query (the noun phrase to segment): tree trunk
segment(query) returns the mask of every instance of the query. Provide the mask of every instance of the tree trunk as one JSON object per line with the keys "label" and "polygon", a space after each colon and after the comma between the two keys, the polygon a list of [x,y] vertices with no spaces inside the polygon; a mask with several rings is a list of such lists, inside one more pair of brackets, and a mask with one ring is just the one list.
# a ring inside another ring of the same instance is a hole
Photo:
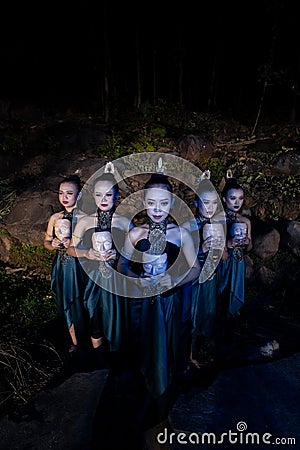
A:
{"label": "tree trunk", "polygon": [[109,89],[110,59],[109,44],[107,24],[108,24],[107,6],[107,2],[105,0],[103,10],[104,14],[103,15],[104,19],[102,23],[103,27],[104,51],[104,70],[103,93],[104,115],[104,120],[106,124],[109,120],[110,116],[109,98],[110,94]]}
{"label": "tree trunk", "polygon": [[139,30],[137,26],[136,33],[136,76],[137,84],[136,103],[136,108],[139,109],[141,105],[141,70],[140,57],[139,38]]}
{"label": "tree trunk", "polygon": [[157,75],[156,56],[156,50],[154,47],[153,49],[152,64],[153,82],[153,105],[155,106],[157,102]]}

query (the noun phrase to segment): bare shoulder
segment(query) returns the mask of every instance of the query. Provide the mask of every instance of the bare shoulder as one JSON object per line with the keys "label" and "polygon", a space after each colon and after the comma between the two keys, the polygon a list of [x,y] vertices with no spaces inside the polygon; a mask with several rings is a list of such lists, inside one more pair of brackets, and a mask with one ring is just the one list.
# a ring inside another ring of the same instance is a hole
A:
{"label": "bare shoulder", "polygon": [[184,222],[180,225],[181,227],[186,229],[190,231],[191,229],[191,221],[189,220],[185,222]]}
{"label": "bare shoulder", "polygon": [[122,229],[126,231],[129,231],[132,226],[131,221],[125,216],[115,213],[113,217],[112,221],[115,227],[118,228]]}
{"label": "bare shoulder", "polygon": [[76,212],[76,216],[78,219],[78,220],[82,219],[82,218],[87,216],[88,215],[81,210],[77,210]]}
{"label": "bare shoulder", "polygon": [[245,216],[241,215],[239,215],[238,218],[239,221],[245,223],[249,226],[251,226],[251,222],[249,218]]}
{"label": "bare shoulder", "polygon": [[138,226],[131,228],[128,234],[128,236],[132,243],[135,243],[146,236],[148,231],[148,228],[142,225],[143,226]]}
{"label": "bare shoulder", "polygon": [[185,227],[183,227],[182,224],[179,228],[179,230],[183,238],[187,236],[190,236],[190,230]]}
{"label": "bare shoulder", "polygon": [[167,230],[168,241],[172,242],[179,246],[181,246],[184,242],[185,237],[189,235],[190,237],[190,233],[187,229],[172,223],[168,225]]}
{"label": "bare shoulder", "polygon": [[182,228],[186,230],[191,233],[198,230],[198,228],[197,224],[196,219],[191,219],[185,222],[180,225],[180,228]]}
{"label": "bare shoulder", "polygon": [[95,215],[87,215],[85,214],[81,216],[78,216],[78,223],[82,224],[80,225],[85,225],[94,224],[95,220]]}
{"label": "bare shoulder", "polygon": [[226,222],[226,215],[224,210],[222,211],[220,211],[213,216],[211,220],[212,223],[218,223],[225,224]]}
{"label": "bare shoulder", "polygon": [[61,212],[57,212],[51,215],[53,216],[50,217],[50,221],[55,222],[57,220],[62,218],[63,216],[63,211],[59,211]]}
{"label": "bare shoulder", "polygon": [[89,229],[95,226],[95,216],[93,215],[85,215],[81,216],[78,216],[78,220],[76,225],[75,228],[77,233],[80,232],[84,232]]}

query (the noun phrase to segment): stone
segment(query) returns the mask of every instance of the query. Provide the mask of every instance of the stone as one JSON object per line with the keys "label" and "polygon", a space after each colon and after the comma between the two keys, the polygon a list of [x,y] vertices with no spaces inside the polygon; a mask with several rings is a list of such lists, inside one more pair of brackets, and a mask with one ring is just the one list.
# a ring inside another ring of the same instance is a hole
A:
{"label": "stone", "polygon": [[268,259],[274,256],[277,252],[279,248],[280,238],[280,233],[276,229],[261,222],[254,222],[252,229],[252,238],[253,244],[252,253],[262,259]]}
{"label": "stone", "polygon": [[[236,367],[221,371],[211,382],[208,387],[195,387],[180,395],[170,413],[170,418],[174,433],[172,449],[177,450],[184,448],[188,450],[199,448],[207,450],[213,447],[213,439],[220,440],[223,432],[223,442],[220,448],[230,448],[229,437],[230,429],[233,436],[241,440],[246,438],[246,433],[256,433],[256,441],[260,440],[258,445],[245,445],[246,448],[261,448],[264,433],[270,433],[269,437],[270,443],[275,442],[275,438],[291,438],[298,442],[300,437],[300,413],[299,406],[300,396],[298,375],[300,368],[300,353],[269,363],[254,364],[243,367]],[[180,439],[187,441],[184,445],[178,442],[179,433],[183,433]],[[199,444],[194,444],[198,436]],[[241,444],[237,448],[244,448]]]}
{"label": "stone", "polygon": [[49,390],[45,390],[36,395],[27,405],[12,417],[6,416],[0,421],[0,450],[12,449],[17,450],[25,449],[36,450],[47,450],[53,448],[57,450],[88,450],[92,448],[92,430],[94,414],[107,376],[107,370],[100,370],[92,372],[74,374],[60,385]]}

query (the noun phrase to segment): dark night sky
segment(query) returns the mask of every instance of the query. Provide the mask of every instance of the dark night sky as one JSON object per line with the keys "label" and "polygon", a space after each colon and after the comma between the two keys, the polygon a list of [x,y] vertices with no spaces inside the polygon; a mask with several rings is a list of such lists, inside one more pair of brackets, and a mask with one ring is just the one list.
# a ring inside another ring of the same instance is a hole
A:
{"label": "dark night sky", "polygon": [[[182,2],[177,6],[171,2],[154,1],[141,4],[137,7],[125,2],[108,2],[107,25],[114,83],[117,87],[117,98],[132,102],[135,85],[135,30],[139,29],[143,94],[143,100],[150,99],[152,90],[151,76],[152,48],[156,48],[158,75],[158,96],[163,98],[169,95],[170,87],[177,83],[176,65],[174,61],[178,60],[180,41],[182,50],[184,74],[184,100],[190,108],[206,110],[214,64],[216,60],[219,84],[218,93],[218,103],[225,108],[234,108],[238,103],[256,110],[263,84],[259,81],[259,67],[268,62],[272,47],[272,71],[290,69],[291,81],[289,85],[281,75],[281,87],[278,81],[269,88],[270,108],[274,102],[283,108],[289,108],[290,84],[295,81],[299,56],[297,16],[294,3],[282,0],[255,0],[246,2],[237,1],[221,2]],[[99,94],[103,64],[103,35],[104,21],[103,2],[67,2],[55,0],[47,3],[41,2],[35,6],[31,3],[18,4],[11,2],[1,16],[0,47],[2,81],[0,91],[0,98],[12,98],[35,102],[80,103],[81,99],[92,100]]]}

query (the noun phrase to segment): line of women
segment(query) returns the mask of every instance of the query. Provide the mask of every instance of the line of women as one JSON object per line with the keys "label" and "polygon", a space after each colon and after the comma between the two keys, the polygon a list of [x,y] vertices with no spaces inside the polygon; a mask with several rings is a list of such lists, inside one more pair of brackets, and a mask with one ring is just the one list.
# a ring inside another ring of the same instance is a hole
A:
{"label": "line of women", "polygon": [[[67,178],[59,185],[59,199],[65,210],[50,217],[44,247],[57,252],[53,264],[51,285],[56,296],[59,311],[65,315],[72,341],[71,352],[89,341],[100,367],[107,365],[112,370],[120,370],[130,374],[131,381],[137,385],[140,399],[138,416],[141,427],[150,428],[165,419],[177,395],[184,372],[190,362],[199,367],[197,359],[197,348],[199,336],[214,337],[217,325],[218,311],[227,309],[228,314],[235,314],[244,302],[244,277],[245,267],[243,251],[251,248],[251,225],[249,220],[239,214],[243,201],[243,188],[232,179],[227,181],[220,200],[208,177],[204,177],[195,200],[195,218],[181,224],[177,223],[172,212],[174,197],[171,181],[162,173],[153,173],[143,187],[143,201],[145,216],[142,223],[138,224],[115,211],[120,189],[112,172],[106,172],[92,182],[91,193],[95,208],[92,214],[77,213],[72,235],[58,236],[58,222],[67,218],[71,224],[80,190],[74,179]],[[224,304],[221,308],[217,301],[222,295]],[[224,231],[227,223],[226,246]],[[225,205],[225,216],[220,212]]]}

